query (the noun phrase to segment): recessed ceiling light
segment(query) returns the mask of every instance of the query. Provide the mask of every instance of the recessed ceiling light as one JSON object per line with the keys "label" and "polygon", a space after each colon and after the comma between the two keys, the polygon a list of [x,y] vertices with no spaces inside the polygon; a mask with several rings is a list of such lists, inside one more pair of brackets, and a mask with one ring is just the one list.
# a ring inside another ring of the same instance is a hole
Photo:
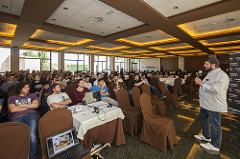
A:
{"label": "recessed ceiling light", "polygon": [[106,13],[105,14],[109,15],[114,13],[114,11],[110,11]]}
{"label": "recessed ceiling light", "polygon": [[117,26],[117,28],[120,28],[120,26]]}
{"label": "recessed ceiling light", "polygon": [[104,32],[100,32],[103,34],[104,34]]}
{"label": "recessed ceiling light", "polygon": [[84,26],[80,26],[80,28],[84,28]]}
{"label": "recessed ceiling light", "polygon": [[178,9],[178,6],[174,6],[176,7],[173,7],[173,9]]}
{"label": "recessed ceiling light", "polygon": [[50,20],[55,21],[57,20],[54,18]]}
{"label": "recessed ceiling light", "polygon": [[2,5],[2,8],[6,8],[7,10],[8,6],[4,5]]}
{"label": "recessed ceiling light", "polygon": [[144,36],[144,38],[151,38],[151,36]]}
{"label": "recessed ceiling light", "polygon": [[68,10],[68,8],[67,7],[63,7],[64,10]]}

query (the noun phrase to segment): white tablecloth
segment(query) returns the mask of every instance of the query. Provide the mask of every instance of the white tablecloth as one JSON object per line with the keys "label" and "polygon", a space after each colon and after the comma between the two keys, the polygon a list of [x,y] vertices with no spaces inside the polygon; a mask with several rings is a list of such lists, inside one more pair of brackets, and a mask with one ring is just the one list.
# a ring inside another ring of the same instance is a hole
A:
{"label": "white tablecloth", "polygon": [[[77,136],[77,137],[82,140],[84,139],[84,135],[88,132],[87,131],[95,127],[99,126],[116,119],[119,118],[124,119],[125,116],[124,115],[121,109],[116,107],[107,107],[101,108],[101,109],[98,115],[98,117],[96,113],[92,113],[93,109],[86,106],[77,105],[71,107],[76,107],[79,112],[74,114],[73,115],[73,125],[76,129],[78,133]],[[71,110],[71,108],[70,106],[69,110]],[[101,119],[105,121],[103,121],[99,120]],[[105,111],[106,113],[103,112]]]}
{"label": "white tablecloth", "polygon": [[[159,78],[161,82],[165,82],[163,83],[167,84],[171,86],[174,86],[174,82],[176,78]],[[182,84],[185,84],[185,79],[182,79]]]}

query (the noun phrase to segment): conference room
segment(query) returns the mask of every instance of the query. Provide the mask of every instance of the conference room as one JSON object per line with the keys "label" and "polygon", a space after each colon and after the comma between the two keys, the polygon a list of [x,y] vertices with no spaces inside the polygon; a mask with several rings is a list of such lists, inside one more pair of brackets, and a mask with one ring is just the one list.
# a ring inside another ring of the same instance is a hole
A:
{"label": "conference room", "polygon": [[168,158],[185,159],[240,158],[240,53],[240,0],[234,0],[0,0],[0,159],[7,159],[73,158],[94,159],[153,159]]}

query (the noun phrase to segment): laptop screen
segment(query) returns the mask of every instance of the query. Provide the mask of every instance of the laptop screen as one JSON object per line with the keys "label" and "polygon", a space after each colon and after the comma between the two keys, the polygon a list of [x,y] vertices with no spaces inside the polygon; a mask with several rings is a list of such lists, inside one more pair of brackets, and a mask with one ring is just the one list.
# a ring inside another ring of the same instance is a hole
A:
{"label": "laptop screen", "polygon": [[101,98],[100,91],[96,91],[92,92],[86,92],[85,96],[86,100],[86,104],[90,104],[98,101],[101,101]]}
{"label": "laptop screen", "polygon": [[79,140],[77,139],[75,130],[74,128],[69,130],[68,130],[57,134],[47,138],[46,141],[48,153],[49,158],[55,155],[65,151],[77,144],[79,143]]}

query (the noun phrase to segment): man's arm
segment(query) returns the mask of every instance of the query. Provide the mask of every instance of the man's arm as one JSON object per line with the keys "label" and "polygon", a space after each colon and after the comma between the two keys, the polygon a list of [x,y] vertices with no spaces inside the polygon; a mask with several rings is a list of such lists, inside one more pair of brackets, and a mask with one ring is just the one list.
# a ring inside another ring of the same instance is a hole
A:
{"label": "man's arm", "polygon": [[8,107],[11,113],[21,112],[27,110],[29,109],[25,107],[24,107],[21,105],[17,106],[14,104],[9,104]]}
{"label": "man's arm", "polygon": [[32,104],[24,104],[19,106],[24,107],[28,109],[33,109],[38,108],[39,104],[38,106],[38,100],[37,99],[33,101]]}
{"label": "man's arm", "polygon": [[138,83],[135,83],[134,86],[138,86],[137,87],[143,84],[145,84],[145,81],[144,80]]}

